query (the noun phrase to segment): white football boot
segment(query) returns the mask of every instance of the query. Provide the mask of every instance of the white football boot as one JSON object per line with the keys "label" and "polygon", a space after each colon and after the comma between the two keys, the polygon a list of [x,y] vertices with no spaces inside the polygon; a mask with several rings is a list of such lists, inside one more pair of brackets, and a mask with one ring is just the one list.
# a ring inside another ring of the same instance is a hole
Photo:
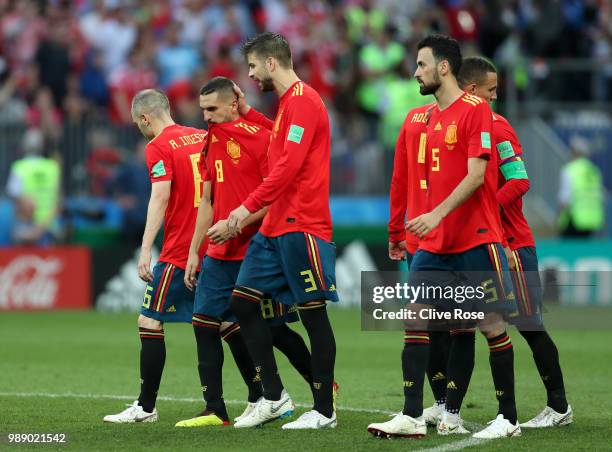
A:
{"label": "white football boot", "polygon": [[532,419],[519,425],[522,427],[527,428],[543,428],[559,426],[565,426],[571,424],[573,421],[573,412],[571,407],[569,404],[565,413],[559,413],[547,406],[536,416]]}
{"label": "white football boot", "polygon": [[442,415],[441,419],[437,426],[437,433],[444,436],[448,435],[457,434],[468,434],[471,432],[463,426],[463,420],[459,414],[451,413],[444,411]]}
{"label": "white football boot", "polygon": [[234,417],[234,422],[238,422],[239,421],[243,418],[251,414],[255,409],[258,403],[263,400],[263,397],[261,397],[255,402],[247,402],[247,405],[245,409],[242,414],[235,418]]}
{"label": "white football boot", "polygon": [[264,398],[258,401],[254,409],[251,413],[237,421],[234,425],[235,428],[245,428],[256,427],[278,419],[283,419],[292,415],[295,409],[295,405],[286,390],[283,390],[281,394],[281,398],[277,401],[268,400]]}
{"label": "white football boot", "polygon": [[439,404],[436,401],[432,406],[424,409],[422,414],[425,421],[428,426],[433,426],[433,427],[437,426],[441,419],[442,414],[445,408],[445,403]]}
{"label": "white football boot", "polygon": [[508,437],[514,437],[521,436],[521,430],[518,422],[514,425],[504,418],[502,414],[499,414],[495,419],[489,422],[487,427],[473,435],[474,438],[483,439],[494,439]]}
{"label": "white football boot", "polygon": [[117,414],[105,416],[103,420],[108,423],[126,423],[149,422],[154,422],[158,421],[158,413],[155,407],[152,413],[147,412],[138,404],[138,400],[136,400],[123,411]]}
{"label": "white football boot", "polygon": [[281,429],[312,429],[335,428],[337,425],[336,413],[334,411],[331,418],[327,417],[315,410],[311,410],[302,414],[297,420],[283,425]]}
{"label": "white football boot", "polygon": [[427,427],[422,415],[418,418],[413,418],[400,412],[400,413],[393,415],[392,419],[386,422],[380,423],[373,423],[368,426],[368,431],[375,436],[383,438],[401,437],[406,438],[417,438],[425,436],[427,431]]}

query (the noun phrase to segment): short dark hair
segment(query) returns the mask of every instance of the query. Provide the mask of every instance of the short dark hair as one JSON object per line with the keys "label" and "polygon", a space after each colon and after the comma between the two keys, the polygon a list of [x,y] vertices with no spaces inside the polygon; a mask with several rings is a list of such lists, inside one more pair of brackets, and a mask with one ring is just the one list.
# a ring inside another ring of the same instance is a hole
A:
{"label": "short dark hair", "polygon": [[492,62],[483,57],[474,56],[476,57],[468,57],[463,60],[457,79],[462,88],[471,83],[481,84],[485,81],[487,73],[498,73]]}
{"label": "short dark hair", "polygon": [[243,44],[242,49],[242,53],[245,58],[250,54],[254,53],[260,58],[266,59],[264,58],[272,57],[276,59],[284,69],[292,68],[292,59],[290,47],[286,39],[280,34],[269,32],[264,32],[250,39]]}
{"label": "short dark hair", "polygon": [[236,96],[233,89],[234,83],[231,79],[224,77],[219,76],[213,78],[206,83],[200,90],[200,95],[207,95],[216,92],[220,95],[224,95],[227,96],[232,95]]}
{"label": "short dark hair", "polygon": [[439,34],[434,34],[424,38],[417,44],[417,50],[428,47],[432,49],[432,53],[436,62],[447,60],[452,74],[457,77],[462,64],[462,56],[459,44],[456,40],[448,36]]}

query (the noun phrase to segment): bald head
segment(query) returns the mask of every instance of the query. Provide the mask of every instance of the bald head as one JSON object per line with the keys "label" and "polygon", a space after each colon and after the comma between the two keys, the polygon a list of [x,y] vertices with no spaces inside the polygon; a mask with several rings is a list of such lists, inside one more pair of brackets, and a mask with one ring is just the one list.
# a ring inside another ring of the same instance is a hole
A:
{"label": "bald head", "polygon": [[133,120],[141,132],[147,139],[151,140],[161,132],[163,128],[174,123],[171,117],[169,102],[167,97],[162,91],[155,89],[146,89],[139,92],[133,97],[131,111]]}
{"label": "bald head", "polygon": [[133,98],[131,111],[134,118],[140,117],[141,115],[145,114],[157,117],[163,116],[165,114],[170,116],[170,108],[167,96],[161,91],[157,89],[146,89],[137,93]]}

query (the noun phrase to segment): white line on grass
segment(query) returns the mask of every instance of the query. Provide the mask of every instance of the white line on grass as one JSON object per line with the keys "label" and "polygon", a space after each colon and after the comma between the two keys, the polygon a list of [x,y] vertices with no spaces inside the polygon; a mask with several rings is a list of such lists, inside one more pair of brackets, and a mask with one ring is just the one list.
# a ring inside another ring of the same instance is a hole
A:
{"label": "white line on grass", "polygon": [[[82,398],[97,399],[128,400],[133,401],[136,396],[101,394],[93,394],[71,393],[72,392],[63,393],[6,392],[0,392],[0,396],[27,397],[65,398]],[[391,415],[393,411],[354,407],[348,407],[339,405],[338,408],[341,411],[358,412]],[[167,396],[158,396],[157,400],[177,402],[203,402],[202,398],[186,398]],[[228,404],[245,404],[245,400],[224,400]],[[296,407],[306,408],[310,408],[312,404],[295,403]]]}
{"label": "white line on grass", "polygon": [[[17,392],[0,392],[0,396],[17,397],[73,398],[100,399],[123,400],[133,400],[135,396],[104,394],[62,393]],[[433,448],[420,449],[416,452],[440,452],[461,450],[469,447],[489,441],[470,437],[462,440],[441,445]],[[391,411],[356,407],[338,406],[339,411],[359,412],[377,414],[384,414],[389,415],[394,412]],[[157,400],[177,402],[201,402],[203,399],[195,398],[187,398],[167,396],[158,396]],[[244,404],[244,401],[234,400],[226,400],[226,404]],[[482,428],[480,424],[470,423],[469,427],[476,429]],[[310,404],[296,403],[297,407],[307,408],[311,406]]]}
{"label": "white line on grass", "polygon": [[442,445],[430,448],[423,449],[419,449],[415,452],[439,452],[454,451],[461,450],[465,448],[481,444],[488,442],[489,440],[485,439],[481,439],[470,437],[454,442],[447,443]]}

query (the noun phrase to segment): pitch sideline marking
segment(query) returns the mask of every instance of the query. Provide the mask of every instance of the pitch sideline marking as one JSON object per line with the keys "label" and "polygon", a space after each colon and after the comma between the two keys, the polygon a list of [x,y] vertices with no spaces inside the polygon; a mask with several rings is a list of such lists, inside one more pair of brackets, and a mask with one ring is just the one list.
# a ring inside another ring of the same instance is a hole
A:
{"label": "pitch sideline marking", "polygon": [[[92,398],[118,400],[132,400],[135,396],[103,394],[56,393],[0,392],[0,396],[19,397],[73,398]],[[489,441],[470,437],[462,440],[441,445],[433,448],[420,449],[416,452],[442,452],[459,450]],[[360,412],[378,414],[393,414],[393,411],[354,407],[338,406],[339,411]],[[177,402],[201,402],[203,399],[195,398],[186,398],[167,396],[159,396],[157,400]],[[234,400],[226,400],[226,404],[244,404],[244,401]],[[308,408],[311,404],[295,403],[295,407]],[[472,424],[475,426],[480,425]]]}
{"label": "pitch sideline marking", "polygon": [[[122,395],[100,394],[63,393],[7,392],[0,392],[0,396],[27,397],[67,398],[93,398],[117,400],[134,400],[135,396]],[[377,414],[385,414],[389,415],[394,413],[391,411],[354,407],[338,406],[339,411],[359,412]],[[167,396],[159,396],[156,400],[176,402],[202,402],[202,398],[186,398]],[[245,400],[225,400],[225,404],[245,404]],[[310,408],[312,404],[295,403],[295,407],[306,408]]]}

